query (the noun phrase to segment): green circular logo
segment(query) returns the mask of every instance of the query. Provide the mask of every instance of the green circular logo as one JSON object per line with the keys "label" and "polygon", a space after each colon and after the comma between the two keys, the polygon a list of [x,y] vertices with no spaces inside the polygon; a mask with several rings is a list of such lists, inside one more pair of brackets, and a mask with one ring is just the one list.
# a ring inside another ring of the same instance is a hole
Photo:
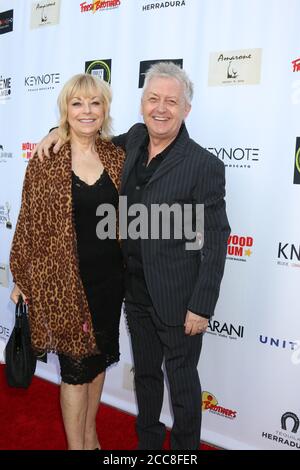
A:
{"label": "green circular logo", "polygon": [[93,75],[95,75],[109,83],[111,82],[111,73],[110,68],[106,62],[99,60],[94,60],[96,61],[91,62],[87,68],[86,73]]}
{"label": "green circular logo", "polygon": [[298,150],[297,149],[296,158],[296,167],[300,175],[300,146]]}

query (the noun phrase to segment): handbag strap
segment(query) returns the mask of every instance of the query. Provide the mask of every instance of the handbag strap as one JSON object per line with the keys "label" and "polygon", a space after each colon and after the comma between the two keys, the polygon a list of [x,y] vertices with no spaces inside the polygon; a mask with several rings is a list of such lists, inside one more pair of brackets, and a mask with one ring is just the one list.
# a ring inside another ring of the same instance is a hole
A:
{"label": "handbag strap", "polygon": [[18,299],[18,301],[15,308],[15,325],[18,327],[22,326],[21,325],[21,319],[23,315],[27,315],[28,314],[27,307],[26,303],[23,300],[22,296],[20,295]]}

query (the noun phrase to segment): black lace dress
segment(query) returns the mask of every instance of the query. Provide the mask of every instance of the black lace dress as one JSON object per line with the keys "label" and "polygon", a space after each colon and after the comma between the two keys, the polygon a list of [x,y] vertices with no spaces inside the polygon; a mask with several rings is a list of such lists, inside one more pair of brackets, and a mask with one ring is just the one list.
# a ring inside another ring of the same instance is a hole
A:
{"label": "black lace dress", "polygon": [[118,205],[118,193],[107,172],[105,170],[94,185],[89,185],[82,181],[79,177],[72,173],[72,193],[75,218],[75,226],[77,237],[77,245],[80,273],[92,318],[96,341],[100,354],[81,359],[74,359],[59,353],[62,381],[71,384],[81,384],[90,382],[110,365],[119,360],[119,326],[121,306],[124,294],[123,281],[123,265],[121,251],[118,241],[113,239],[100,240],[96,234],[96,227],[101,219],[96,213],[96,209],[100,204],[109,203],[117,209]]}

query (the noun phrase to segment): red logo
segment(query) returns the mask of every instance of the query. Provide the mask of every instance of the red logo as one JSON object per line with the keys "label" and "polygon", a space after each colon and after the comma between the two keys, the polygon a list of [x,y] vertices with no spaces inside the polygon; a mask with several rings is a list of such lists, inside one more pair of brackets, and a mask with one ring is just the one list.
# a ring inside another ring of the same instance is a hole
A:
{"label": "red logo", "polygon": [[237,412],[237,411],[232,410],[219,405],[218,401],[214,395],[206,391],[205,390],[202,394],[202,410],[205,411],[209,411],[220,416],[230,419],[232,419],[236,418]]}
{"label": "red logo", "polygon": [[120,0],[93,0],[93,2],[91,3],[83,2],[80,4],[81,12],[87,12],[92,11],[94,14],[97,10],[98,11],[108,10],[116,8],[120,6],[121,2]]}
{"label": "red logo", "polygon": [[32,152],[36,144],[35,143],[25,142],[27,143],[22,143],[22,158],[27,159],[25,160],[30,160],[30,159],[32,156]]}
{"label": "red logo", "polygon": [[300,70],[300,58],[298,58],[291,62],[293,67],[293,72],[299,72]]}
{"label": "red logo", "polygon": [[227,252],[228,256],[233,257],[239,258],[250,257],[253,253],[252,249],[254,241],[252,237],[248,236],[247,236],[230,235],[228,239],[228,247]]}

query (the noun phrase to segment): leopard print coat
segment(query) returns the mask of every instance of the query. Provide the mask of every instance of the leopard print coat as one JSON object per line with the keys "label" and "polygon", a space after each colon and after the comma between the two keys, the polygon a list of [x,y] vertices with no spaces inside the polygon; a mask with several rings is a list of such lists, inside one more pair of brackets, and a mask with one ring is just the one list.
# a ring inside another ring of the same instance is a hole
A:
{"label": "leopard print coat", "polygon": [[[71,357],[78,358],[97,353],[90,312],[79,273],[76,245],[72,199],[71,146],[67,142],[57,155],[53,154],[42,163],[35,157],[28,164],[24,182],[21,208],[11,250],[10,265],[15,282],[29,300],[29,315],[32,345],[37,353],[50,352],[62,353]],[[108,142],[98,139],[96,145],[102,164],[119,191],[121,174],[125,156],[123,150]],[[106,269],[100,265],[98,269]]]}

